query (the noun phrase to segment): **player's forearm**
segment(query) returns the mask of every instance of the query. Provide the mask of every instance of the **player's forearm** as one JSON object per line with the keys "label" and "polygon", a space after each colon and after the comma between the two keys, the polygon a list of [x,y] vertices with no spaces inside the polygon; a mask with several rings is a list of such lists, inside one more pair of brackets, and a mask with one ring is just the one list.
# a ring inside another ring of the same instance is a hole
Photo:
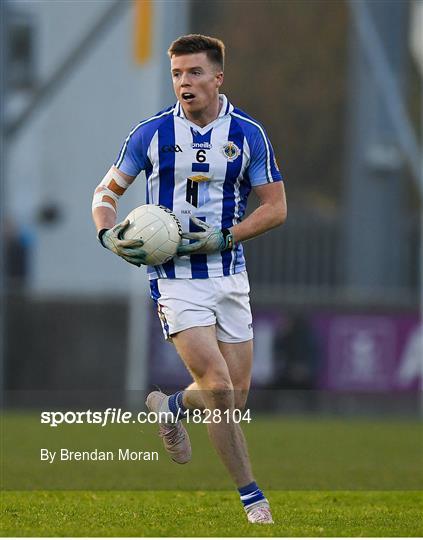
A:
{"label": "player's forearm", "polygon": [[93,220],[95,224],[97,232],[103,229],[110,229],[115,225],[116,221],[116,213],[112,209],[105,207],[95,207],[92,212]]}
{"label": "player's forearm", "polygon": [[106,174],[100,183],[96,188],[94,192],[92,204],[92,212],[97,231],[104,229],[110,229],[115,225],[116,221],[117,205],[120,197],[124,194],[126,190],[135,178],[125,174],[119,170],[113,165]]}
{"label": "player's forearm", "polygon": [[265,203],[260,206],[242,222],[233,226],[230,230],[233,236],[233,241],[236,242],[244,241],[260,235],[284,223],[287,215],[286,207],[283,203],[275,204]]}

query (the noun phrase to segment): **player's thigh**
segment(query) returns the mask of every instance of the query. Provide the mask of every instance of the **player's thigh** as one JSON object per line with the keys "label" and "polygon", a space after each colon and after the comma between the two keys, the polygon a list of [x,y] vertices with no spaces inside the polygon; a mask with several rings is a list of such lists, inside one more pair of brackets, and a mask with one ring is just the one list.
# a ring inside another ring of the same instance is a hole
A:
{"label": "player's thigh", "polygon": [[235,392],[235,406],[238,408],[244,408],[247,398],[251,382],[251,378],[253,358],[253,339],[248,341],[237,343],[218,342],[219,348],[226,362]]}
{"label": "player's thigh", "polygon": [[178,353],[193,377],[195,381],[199,383],[202,389],[213,388],[217,387],[228,388],[232,387],[231,379],[228,366],[226,361],[222,354],[217,341],[215,325],[210,326],[198,327],[190,328],[176,333],[172,335],[172,339]]}
{"label": "player's thigh", "polygon": [[249,299],[249,293],[250,289],[247,272],[245,271],[237,274],[216,278],[215,286],[218,291],[216,305],[216,329],[217,339],[221,342],[233,344],[242,343],[253,339],[253,332],[252,317]]}

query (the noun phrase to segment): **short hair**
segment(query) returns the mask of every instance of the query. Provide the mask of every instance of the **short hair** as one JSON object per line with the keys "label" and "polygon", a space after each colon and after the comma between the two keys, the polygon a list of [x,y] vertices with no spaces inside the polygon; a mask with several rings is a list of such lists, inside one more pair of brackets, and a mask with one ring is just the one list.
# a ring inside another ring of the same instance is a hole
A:
{"label": "short hair", "polygon": [[171,59],[173,55],[184,55],[205,52],[209,60],[219,66],[223,71],[224,67],[225,47],[223,42],[219,39],[199,34],[190,34],[188,35],[181,36],[172,42],[168,50],[168,54]]}

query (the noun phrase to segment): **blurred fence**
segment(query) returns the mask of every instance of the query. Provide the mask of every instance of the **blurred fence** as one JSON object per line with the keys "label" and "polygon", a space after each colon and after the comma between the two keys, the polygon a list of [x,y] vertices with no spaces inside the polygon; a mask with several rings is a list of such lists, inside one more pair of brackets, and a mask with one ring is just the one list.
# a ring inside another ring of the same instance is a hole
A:
{"label": "blurred fence", "polygon": [[[417,308],[419,295],[419,254],[420,234],[418,215],[404,219],[402,237],[404,241],[401,247],[402,259],[402,280],[397,287],[373,287],[369,289],[349,287],[345,275],[345,256],[343,242],[343,221],[341,215],[329,216],[308,215],[304,213],[291,213],[287,221],[283,226],[244,244],[251,287],[251,297],[254,303],[263,305],[278,306],[342,307],[381,308]],[[7,289],[12,292],[23,292],[27,289],[31,289],[31,246],[27,246],[26,238],[14,237],[6,238]],[[392,245],[392,250],[400,249],[397,245]]]}
{"label": "blurred fence", "polygon": [[[346,282],[344,269],[343,230],[343,223],[340,215],[330,216],[307,215],[303,213],[290,216],[283,227],[245,244],[245,248],[253,301],[261,304],[309,304],[314,306],[331,305],[374,307],[395,306],[400,307],[416,307],[418,300],[419,276],[419,226],[418,215],[404,221],[403,239],[404,237],[402,269],[403,281],[395,288],[372,288],[372,290],[351,289]],[[393,245],[391,249],[396,250],[398,246]]]}
{"label": "blurred fence", "polygon": [[[409,308],[416,309],[418,304],[420,281],[420,263],[419,258],[420,232],[418,215],[414,215],[403,221],[401,254],[402,280],[396,287],[349,288],[346,278],[343,221],[342,214],[330,215],[308,215],[304,212],[291,212],[287,221],[283,226],[244,244],[251,287],[251,297],[253,302],[260,305],[277,306],[342,307],[359,307],[365,309],[389,307],[395,309]],[[25,238],[12,236],[6,238],[6,251],[7,287],[10,292],[24,293],[31,288],[31,263],[33,246],[27,244]],[[400,246],[392,245],[392,250],[398,250]]]}

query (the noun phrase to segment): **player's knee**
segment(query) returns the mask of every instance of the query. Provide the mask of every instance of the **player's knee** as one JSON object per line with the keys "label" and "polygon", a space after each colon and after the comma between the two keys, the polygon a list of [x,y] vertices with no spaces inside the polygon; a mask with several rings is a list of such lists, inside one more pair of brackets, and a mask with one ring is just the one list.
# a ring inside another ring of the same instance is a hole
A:
{"label": "player's knee", "polygon": [[234,405],[236,409],[240,409],[241,410],[245,408],[246,403],[248,396],[248,390],[235,390],[234,393]]}
{"label": "player's knee", "polygon": [[218,409],[222,410],[231,409],[234,407],[234,391],[232,383],[229,377],[218,377],[216,378],[209,378],[206,384],[203,388],[203,396],[208,408]]}
{"label": "player's knee", "polygon": [[223,411],[230,410],[234,409],[234,394],[233,389],[219,385],[212,389],[207,391],[209,400],[211,404],[211,408]]}

